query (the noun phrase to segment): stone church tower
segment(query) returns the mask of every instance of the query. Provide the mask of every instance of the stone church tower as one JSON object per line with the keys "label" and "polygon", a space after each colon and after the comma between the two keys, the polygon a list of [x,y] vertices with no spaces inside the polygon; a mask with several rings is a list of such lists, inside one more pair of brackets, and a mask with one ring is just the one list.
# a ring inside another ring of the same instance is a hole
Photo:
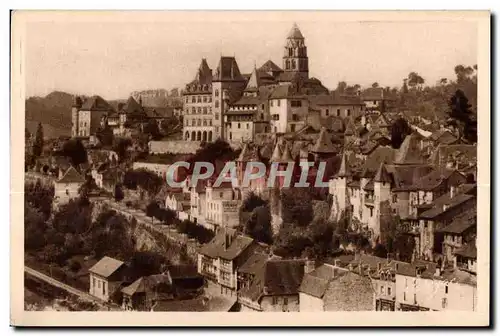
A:
{"label": "stone church tower", "polygon": [[287,37],[286,44],[284,48],[283,64],[283,68],[286,73],[296,73],[301,77],[305,79],[309,78],[308,58],[307,53],[307,48],[305,45],[305,40],[301,32],[295,22],[292,28]]}

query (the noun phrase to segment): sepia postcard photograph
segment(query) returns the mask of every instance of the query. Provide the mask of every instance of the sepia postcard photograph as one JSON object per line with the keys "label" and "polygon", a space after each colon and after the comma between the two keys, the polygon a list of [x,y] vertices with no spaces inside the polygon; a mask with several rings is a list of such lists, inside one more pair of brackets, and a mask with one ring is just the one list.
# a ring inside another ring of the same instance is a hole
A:
{"label": "sepia postcard photograph", "polygon": [[100,11],[11,11],[11,325],[24,326],[489,326],[490,317],[490,12],[486,11]]}

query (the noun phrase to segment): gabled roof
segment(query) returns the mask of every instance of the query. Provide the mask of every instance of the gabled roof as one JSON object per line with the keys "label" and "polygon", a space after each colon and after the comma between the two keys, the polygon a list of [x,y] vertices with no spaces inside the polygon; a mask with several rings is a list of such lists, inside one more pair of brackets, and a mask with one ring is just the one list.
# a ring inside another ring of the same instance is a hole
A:
{"label": "gabled roof", "polygon": [[312,147],[312,152],[319,153],[335,153],[336,151],[330,138],[325,127],[322,127],[318,138],[313,148]]}
{"label": "gabled roof", "polygon": [[282,72],[283,70],[273,62],[270,60],[269,60],[263,64],[259,69],[259,70],[267,72]]}
{"label": "gabled roof", "polygon": [[130,296],[131,296],[137,293],[145,293],[153,291],[156,286],[160,284],[170,285],[172,284],[172,280],[169,275],[163,274],[158,274],[145,277],[141,277],[135,281],[130,285],[122,289],[121,292]]}
{"label": "gabled roof", "polygon": [[[232,260],[236,258],[248,247],[255,241],[248,236],[238,235],[234,229],[226,228],[219,231],[213,239],[208,243],[202,246],[199,253],[208,256],[212,258],[220,258],[228,260]],[[230,243],[229,246],[226,246],[226,233],[230,239]]]}
{"label": "gabled roof", "polygon": [[144,114],[144,110],[142,106],[131,96],[130,96],[125,104],[122,109],[122,113],[123,112],[130,115],[135,114]]}
{"label": "gabled roof", "polygon": [[391,177],[387,171],[387,170],[384,163],[382,162],[380,165],[378,170],[373,181],[375,182],[390,183],[391,183],[392,180]]}
{"label": "gabled roof", "polygon": [[262,296],[269,295],[294,295],[298,294],[298,290],[304,276],[304,260],[281,260],[267,260],[264,266],[257,273],[249,288],[242,290],[241,295],[249,298],[253,301],[258,301]]}
{"label": "gabled roof", "polygon": [[346,153],[344,152],[342,155],[342,159],[339,171],[337,172],[336,176],[342,178],[351,176],[351,171],[348,162]]}
{"label": "gabled roof", "polygon": [[110,104],[100,96],[96,95],[97,96],[93,96],[85,101],[82,106],[80,110],[91,111],[107,111],[111,112],[114,111],[114,110]]}
{"label": "gabled roof", "polygon": [[472,243],[465,245],[461,248],[453,253],[455,254],[456,255],[457,255],[468,258],[475,259],[477,258],[477,248],[475,243]]}
{"label": "gabled roof", "polygon": [[260,253],[256,252],[249,257],[238,270],[238,273],[243,273],[255,275],[261,271],[269,257],[267,254]]}
{"label": "gabled roof", "polygon": [[280,162],[285,163],[294,162],[294,160],[290,151],[288,144],[285,144],[285,145]]}
{"label": "gabled roof", "polygon": [[307,294],[313,296],[317,298],[323,298],[324,295],[331,281],[347,273],[345,270],[339,269],[327,264],[323,264],[317,268],[313,271],[304,275],[302,282],[299,289],[299,292]]}
{"label": "gabled roof", "polygon": [[89,272],[96,274],[105,278],[109,277],[114,273],[122,266],[125,264],[121,261],[107,256],[105,256],[98,262],[89,269]]}
{"label": "gabled roof", "polygon": [[204,85],[208,85],[212,83],[212,71],[208,65],[206,59],[202,58],[200,65],[198,69],[195,77],[195,81],[197,84]]}
{"label": "gabled roof", "polygon": [[441,129],[431,134],[430,138],[432,141],[436,141],[440,143],[440,144],[449,145],[455,143],[458,139],[456,136],[452,134],[449,130],[445,129]]}
{"label": "gabled roof", "polygon": [[270,162],[280,162],[281,160],[282,154],[279,143],[277,141],[276,144],[274,148],[274,150],[270,159]]}
{"label": "gabled roof", "polygon": [[475,208],[471,208],[457,216],[455,216],[450,224],[439,231],[446,233],[456,234],[460,234],[476,226],[477,224],[477,211]]}
{"label": "gabled roof", "polygon": [[425,219],[432,219],[436,218],[454,208],[469,201],[474,201],[476,197],[474,195],[464,194],[459,194],[451,198],[449,192],[440,197],[435,200],[432,204],[432,208],[422,213],[419,217]]}
{"label": "gabled roof", "polygon": [[420,144],[414,132],[406,137],[400,147],[395,154],[394,163],[403,165],[404,164],[423,164],[424,160],[422,156],[422,152],[420,148]]}
{"label": "gabled roof", "polygon": [[245,78],[241,74],[237,63],[235,57],[221,56],[218,66],[213,77],[213,81],[245,81]]}
{"label": "gabled roof", "polygon": [[304,37],[301,32],[299,28],[296,23],[294,23],[290,31],[287,36],[287,39],[304,39]]}
{"label": "gabled roof", "polygon": [[59,183],[85,183],[85,178],[79,173],[77,171],[73,166],[70,166],[59,180],[56,181]]}
{"label": "gabled roof", "polygon": [[311,103],[321,106],[340,105],[363,105],[363,103],[358,96],[344,96],[337,94],[322,94],[320,95],[313,95],[308,97]]}

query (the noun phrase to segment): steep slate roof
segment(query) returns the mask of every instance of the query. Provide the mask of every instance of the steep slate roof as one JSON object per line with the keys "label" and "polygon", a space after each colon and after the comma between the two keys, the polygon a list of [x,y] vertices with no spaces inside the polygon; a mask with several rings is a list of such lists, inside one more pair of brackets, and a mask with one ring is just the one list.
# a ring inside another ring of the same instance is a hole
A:
{"label": "steep slate roof", "polygon": [[404,164],[423,164],[424,162],[421,152],[420,145],[419,141],[414,132],[406,137],[401,146],[397,151],[394,159],[394,163],[403,165]]}
{"label": "steep slate roof", "polygon": [[267,72],[282,72],[283,70],[273,62],[271,60],[267,60],[259,69],[259,70]]}
{"label": "steep slate roof", "polygon": [[59,180],[57,180],[57,183],[85,183],[85,178],[79,173],[77,171],[73,166],[70,166]]}
{"label": "steep slate roof", "polygon": [[[227,228],[224,230],[220,230],[214,238],[208,243],[202,246],[199,253],[208,256],[212,258],[220,258],[228,260],[232,260],[236,258],[248,247],[255,241],[250,237],[241,235],[237,235],[234,229]],[[226,232],[231,238],[231,244],[227,247],[225,246],[226,238]]]}
{"label": "steep slate roof", "polygon": [[463,257],[475,259],[477,258],[477,248],[475,243],[471,243],[473,244],[468,244],[463,246],[463,247],[453,253],[455,254]]}
{"label": "steep slate roof", "polygon": [[317,153],[335,153],[336,151],[330,138],[325,127],[322,127],[317,140],[313,148],[312,147],[312,152]]}
{"label": "steep slate roof", "polygon": [[119,269],[124,264],[122,261],[106,256],[105,256],[98,262],[89,269],[89,272],[94,273],[103,277],[107,278],[109,277]]}
{"label": "steep slate roof", "polygon": [[123,107],[121,111],[125,113],[130,115],[137,114],[144,114],[144,109],[131,95]]}
{"label": "steep slate roof", "polygon": [[269,258],[269,256],[265,254],[256,252],[258,253],[256,253],[252,254],[241,266],[238,270],[238,273],[243,273],[255,275],[263,268],[266,262]]}
{"label": "steep slate roof", "polygon": [[363,105],[363,103],[358,96],[344,96],[336,94],[323,94],[321,95],[313,95],[308,97],[309,101],[313,104],[321,106],[338,105]]}
{"label": "steep slate roof", "polygon": [[380,165],[378,170],[373,181],[375,182],[390,183],[392,182],[391,176],[388,173],[384,163],[382,162]]}
{"label": "steep slate roof", "polygon": [[280,158],[280,162],[285,163],[294,162],[294,160],[290,151],[288,144],[285,144],[284,147],[281,159]]}
{"label": "steep slate roof", "polygon": [[336,269],[330,265],[325,264],[318,267],[313,271],[304,275],[302,282],[299,289],[299,292],[303,293],[319,298],[323,297],[331,281],[347,273],[347,271],[340,269]]}
{"label": "steep slate roof", "polygon": [[93,96],[85,101],[82,106],[80,110],[89,111],[108,111],[110,112],[115,111],[114,110],[110,104],[100,96],[96,95],[97,96]]}
{"label": "steep slate roof", "polygon": [[212,71],[208,65],[206,59],[202,58],[201,62],[196,74],[194,82],[201,85],[208,85],[212,83]]}
{"label": "steep slate roof", "polygon": [[477,161],[477,146],[475,145],[460,144],[448,145],[444,145],[440,144],[431,156],[430,162],[435,165],[446,165],[448,158],[452,158],[454,156],[461,156],[464,162],[473,162]]}
{"label": "steep slate roof", "polygon": [[270,159],[270,162],[279,162],[281,161],[282,153],[280,146],[278,142],[276,142],[276,144],[274,148],[274,150]]}
{"label": "steep slate roof", "polygon": [[430,136],[430,140],[439,142],[440,144],[449,145],[454,143],[459,139],[448,130],[446,129],[441,129],[435,132]]}
{"label": "steep slate roof", "polygon": [[475,207],[464,212],[459,215],[454,217],[451,223],[440,231],[445,233],[460,234],[469,229],[477,225],[477,213]]}
{"label": "steep slate roof", "polygon": [[291,295],[298,294],[298,290],[304,276],[304,260],[268,260],[262,268],[257,273],[249,288],[242,290],[241,295],[249,298],[254,301],[258,301],[262,296],[269,295]]}
{"label": "steep slate roof", "polygon": [[465,177],[463,177],[460,173],[453,169],[449,169],[444,167],[436,167],[432,172],[417,180],[416,183],[416,188],[420,190],[430,191],[440,186],[444,182],[448,180],[453,174],[460,174],[459,176],[462,177],[465,183]]}
{"label": "steep slate roof", "polygon": [[475,195],[463,194],[459,194],[451,198],[449,193],[448,193],[436,199],[432,204],[432,208],[422,213],[419,217],[425,219],[433,219],[447,212],[451,209],[464,203],[471,200],[475,199]]}
{"label": "steep slate roof", "polygon": [[352,175],[349,166],[347,158],[345,151],[342,155],[342,159],[341,164],[339,170],[336,175],[336,176],[341,178],[346,177],[348,177]]}
{"label": "steep slate roof", "polygon": [[172,280],[169,275],[163,274],[155,274],[157,275],[152,275],[145,277],[141,277],[135,281],[130,285],[126,287],[121,290],[124,294],[131,296],[137,293],[144,293],[153,291],[156,286],[160,284],[172,285]]}
{"label": "steep slate roof", "polygon": [[213,81],[245,81],[245,78],[241,74],[237,63],[235,57],[221,56],[218,66],[213,77]]}

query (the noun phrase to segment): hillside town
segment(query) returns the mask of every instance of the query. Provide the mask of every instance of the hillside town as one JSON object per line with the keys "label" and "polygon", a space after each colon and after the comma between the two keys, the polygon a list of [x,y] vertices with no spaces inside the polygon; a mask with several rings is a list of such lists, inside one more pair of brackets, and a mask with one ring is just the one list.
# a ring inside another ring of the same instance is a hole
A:
{"label": "hillside town", "polygon": [[[444,78],[436,83],[426,83],[424,76],[412,71],[399,87],[384,87],[376,82],[369,87],[343,82],[331,89],[309,74],[309,64],[320,51],[307,48],[307,40],[296,23],[291,28],[283,38],[282,59],[254,65],[252,69],[240,69],[236,56],[222,56],[213,64],[202,58],[190,82],[180,89],[132,92],[125,101],[111,102],[100,96],[74,96],[65,113],[72,125],[70,136],[46,137],[41,121],[35,131],[25,130],[25,304],[28,311],[45,309],[33,297],[58,298],[60,310],[275,312],[359,311],[477,311],[477,65],[451,65],[457,78]],[[195,168],[195,163],[209,163],[214,169],[210,174]],[[255,173],[256,162],[267,168],[260,174]],[[234,166],[234,175],[225,167]]]}

